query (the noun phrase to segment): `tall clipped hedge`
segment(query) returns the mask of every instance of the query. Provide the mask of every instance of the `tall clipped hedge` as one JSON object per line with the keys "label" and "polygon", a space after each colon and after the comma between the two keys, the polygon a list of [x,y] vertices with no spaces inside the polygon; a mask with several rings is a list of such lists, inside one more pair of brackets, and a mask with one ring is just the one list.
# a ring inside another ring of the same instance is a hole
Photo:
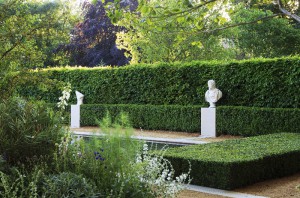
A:
{"label": "tall clipped hedge", "polygon": [[[93,126],[97,125],[96,119],[101,120],[105,115],[108,110],[113,118],[115,117],[121,112],[126,112],[128,115],[133,127],[152,130],[167,130],[191,132],[200,132],[200,112],[201,106],[197,105],[190,105],[186,106],[178,105],[145,105],[123,104],[119,105],[115,104],[83,104],[81,107],[81,126]],[[273,133],[288,132],[300,133],[300,109],[267,108],[251,107],[243,107],[221,106],[217,108],[217,131],[219,135],[224,134],[248,136],[253,136]]]}
{"label": "tall clipped hedge", "polygon": [[[173,64],[162,63],[154,65],[135,65],[118,68],[94,68],[90,69],[82,68],[72,68],[49,69],[42,71],[46,76],[46,72],[50,78],[72,83],[73,89],[82,92],[85,96],[84,102],[90,104],[142,104],[165,105],[177,104],[178,105],[206,105],[204,99],[204,94],[207,89],[207,81],[210,79],[216,79],[217,87],[223,92],[223,96],[218,105],[239,106],[273,107],[290,108],[299,108],[300,102],[300,96],[298,88],[300,85],[300,58],[292,58],[268,59],[249,60],[245,61],[224,63],[222,62],[205,62],[171,63]],[[20,95],[41,98],[49,102],[57,102],[60,92],[57,88],[53,87],[46,91],[37,85],[31,84],[23,84],[19,89]],[[75,95],[73,94],[72,102],[75,102]],[[33,75],[37,75],[33,71]]]}

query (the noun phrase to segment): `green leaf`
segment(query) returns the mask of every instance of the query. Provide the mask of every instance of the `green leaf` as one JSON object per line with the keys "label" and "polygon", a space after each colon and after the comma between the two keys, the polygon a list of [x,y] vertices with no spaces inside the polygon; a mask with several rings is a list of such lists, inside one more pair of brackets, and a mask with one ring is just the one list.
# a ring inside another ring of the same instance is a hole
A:
{"label": "green leaf", "polygon": [[221,26],[222,25],[227,22],[227,19],[224,17],[220,16],[219,18],[218,16],[218,22]]}
{"label": "green leaf", "polygon": [[199,48],[203,48],[203,45],[201,41],[195,41],[191,43],[191,45],[196,46]]}
{"label": "green leaf", "polygon": [[96,5],[97,1],[98,0],[92,0],[91,3],[95,5]]}
{"label": "green leaf", "polygon": [[180,23],[186,22],[185,21],[185,17],[181,16],[177,18],[177,22]]}
{"label": "green leaf", "polygon": [[153,26],[153,23],[150,18],[147,18],[146,20],[147,24],[151,26],[152,24]]}
{"label": "green leaf", "polygon": [[140,9],[141,13],[145,14],[149,13],[150,9],[148,6],[145,6],[141,7],[141,11]]}

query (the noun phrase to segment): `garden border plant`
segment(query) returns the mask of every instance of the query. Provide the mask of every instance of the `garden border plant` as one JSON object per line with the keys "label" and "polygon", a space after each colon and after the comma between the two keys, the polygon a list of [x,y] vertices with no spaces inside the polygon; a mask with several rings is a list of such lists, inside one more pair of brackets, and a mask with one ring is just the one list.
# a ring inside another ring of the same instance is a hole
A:
{"label": "garden border plant", "polygon": [[[135,198],[173,197],[184,188],[183,182],[188,181],[188,174],[182,174],[174,179],[174,172],[168,160],[164,159],[160,154],[154,155],[148,153],[148,149],[146,144],[142,147],[142,143],[131,138],[132,129],[130,126],[126,115],[121,114],[113,122],[108,114],[101,122],[101,129],[107,134],[100,139],[96,137],[87,142],[80,139],[76,139],[70,132],[66,132],[62,138],[60,143],[56,145],[57,150],[53,154],[53,160],[49,163],[45,162],[41,159],[30,166],[24,166],[21,164],[16,164],[17,166],[4,171],[0,171],[0,195],[6,198],[29,197],[41,197],[45,196],[54,197],[116,197],[124,198],[129,197]],[[8,162],[0,158],[1,168]],[[189,168],[184,172],[189,172]]]}
{"label": "garden border plant", "polygon": [[61,122],[59,114],[50,109],[45,102],[39,101],[26,101],[25,99],[17,97],[13,97],[0,102],[0,157],[2,156],[5,161],[12,165],[16,165],[18,163],[26,163],[33,159],[50,157],[55,149],[55,143],[59,142],[60,138],[63,134]]}
{"label": "garden border plant", "polygon": [[58,152],[55,156],[56,172],[64,172],[68,171],[84,176],[95,183],[101,196],[118,197],[150,197],[174,197],[178,192],[184,188],[183,183],[189,182],[188,177],[190,168],[183,172],[189,172],[182,174],[174,179],[174,170],[171,164],[159,154],[153,155],[148,153],[147,144],[137,141],[131,137],[133,130],[128,122],[128,116],[121,112],[113,122],[108,112],[100,123],[101,128],[105,135],[101,137],[91,137],[88,142],[81,139],[74,140],[71,133],[67,133],[58,146]]}

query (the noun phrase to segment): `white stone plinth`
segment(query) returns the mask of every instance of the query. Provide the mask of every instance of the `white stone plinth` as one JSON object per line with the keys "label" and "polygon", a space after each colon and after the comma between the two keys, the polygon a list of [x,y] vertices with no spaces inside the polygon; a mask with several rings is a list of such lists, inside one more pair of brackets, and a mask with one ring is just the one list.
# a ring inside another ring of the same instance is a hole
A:
{"label": "white stone plinth", "polygon": [[71,128],[80,128],[80,105],[71,105]]}
{"label": "white stone plinth", "polygon": [[216,108],[201,108],[201,136],[199,137],[216,137]]}

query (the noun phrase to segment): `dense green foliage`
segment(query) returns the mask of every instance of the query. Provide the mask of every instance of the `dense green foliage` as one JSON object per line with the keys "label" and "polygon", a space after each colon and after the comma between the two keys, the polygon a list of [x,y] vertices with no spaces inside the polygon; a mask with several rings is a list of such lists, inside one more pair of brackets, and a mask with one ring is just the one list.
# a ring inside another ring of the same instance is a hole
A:
{"label": "dense green foliage", "polygon": [[[174,15],[164,19],[152,17],[155,11],[158,15],[162,14],[166,9],[179,11],[178,6],[182,9],[188,9],[189,5],[186,1],[154,0],[149,1],[138,1],[139,5],[137,9],[133,11],[126,11],[122,12],[122,18],[117,24],[125,27],[127,31],[119,32],[117,35],[118,39],[117,40],[118,47],[127,51],[126,55],[131,58],[131,64],[142,63],[172,62],[177,61],[206,60],[217,60],[234,59],[234,51],[230,49],[224,48],[221,41],[223,37],[218,34],[196,33],[193,31],[196,29],[201,29],[205,24],[210,24],[210,26],[216,26],[220,22],[213,17],[209,17],[205,20],[195,21],[205,15],[207,10],[205,9],[194,10],[192,15],[189,16],[188,23],[185,13]],[[155,5],[164,9],[156,9],[151,7]],[[214,15],[215,13],[210,12],[210,16]],[[190,21],[194,21],[194,24],[191,25]],[[226,4],[224,10],[228,8]]]}
{"label": "dense green foliage", "polygon": [[46,168],[38,164],[33,170],[28,170],[23,167],[19,168],[15,167],[5,169],[9,173],[0,172],[0,196],[3,198],[15,198],[38,197],[77,197],[75,198],[84,197],[96,197],[97,193],[94,193],[95,187],[91,181],[83,176],[79,175],[69,172],[65,172],[54,174],[48,174]]}
{"label": "dense green foliage", "polygon": [[300,123],[300,108],[289,108],[291,109],[283,108],[267,108],[245,107],[222,106],[217,108],[217,129],[220,133],[234,135],[251,136],[267,134],[285,132],[289,132],[300,133],[300,127],[298,123]]}
{"label": "dense green foliage", "polygon": [[[14,94],[16,84],[21,79],[12,72],[18,72],[27,71],[28,69],[45,67],[50,65],[65,64],[68,62],[66,55],[60,52],[56,54],[54,51],[58,45],[69,40],[69,32],[78,17],[74,16],[75,10],[71,11],[70,6],[67,2],[62,2],[59,0],[43,2],[32,0],[1,0],[0,3],[0,82],[0,88],[3,93],[3,98],[8,98]],[[44,79],[38,79],[39,83]],[[45,89],[47,83],[43,83]]]}
{"label": "dense green foliage", "polygon": [[266,135],[254,137],[235,140],[229,140],[221,142],[202,145],[197,145],[173,148],[170,149],[164,154],[172,163],[176,171],[186,170],[189,160],[192,165],[192,183],[198,185],[224,189],[231,189],[251,184],[262,180],[284,176],[294,173],[300,170],[300,134],[288,134],[282,133],[278,134]]}
{"label": "dense green foliage", "polygon": [[[69,144],[74,139],[70,136],[66,136],[66,141],[61,143],[59,152],[55,158],[57,172],[72,172],[90,179],[96,185],[99,196],[106,196],[110,195],[113,197],[120,195],[120,197],[139,197],[150,197],[152,196],[142,193],[147,193],[147,191],[141,191],[146,186],[139,186],[142,188],[138,188],[139,183],[133,172],[133,160],[142,147],[141,143],[137,142],[130,138],[131,130],[130,128],[125,128],[122,134],[120,129],[115,129],[105,128],[109,126],[102,125],[102,128],[106,135],[103,139],[91,138],[88,143],[82,140],[77,141],[72,145]],[[111,123],[109,117],[104,118],[105,125],[110,125]],[[138,195],[134,196],[135,191]]]}
{"label": "dense green foliage", "polygon": [[[195,105],[182,106],[180,105],[145,105],[123,104],[119,105],[91,104],[83,104],[81,107],[81,126],[97,126],[97,119],[102,119],[107,111],[109,111],[113,119],[121,112],[125,112],[128,114],[130,122],[134,128],[137,128],[153,130],[167,130],[193,132],[200,132],[200,123],[201,117],[200,108],[203,106]],[[221,106],[217,108],[217,131],[218,135],[225,134],[247,136],[253,136],[273,133],[290,132],[299,133],[300,129],[298,124],[300,120],[300,109],[294,109],[268,108],[246,107]]]}
{"label": "dense green foliage", "polygon": [[51,109],[47,108],[46,104],[42,102],[28,102],[19,98],[12,98],[11,100],[0,102],[0,155],[9,163],[13,164],[20,163],[24,163],[33,158],[38,158],[42,156],[50,156],[55,149],[55,144],[59,142],[62,135],[62,132],[59,117]]}
{"label": "dense green foliage", "polygon": [[[230,45],[230,48],[236,51],[238,59],[242,59],[254,57],[261,57],[268,58],[286,56],[297,55],[299,54],[298,50],[300,43],[300,29],[295,27],[290,21],[282,17],[276,17],[271,20],[263,21],[265,22],[260,21],[256,23],[240,26],[233,28],[224,31],[225,38],[227,38],[228,45]],[[267,15],[271,15],[271,13],[265,10],[255,9],[245,9],[237,9],[237,11],[232,17],[232,23],[244,23],[248,21],[252,21]]]}
{"label": "dense green foliage", "polygon": [[[116,197],[125,198],[130,197],[135,198],[174,197],[177,192],[183,189],[183,182],[187,182],[188,174],[182,174],[179,179],[174,179],[174,171],[169,161],[163,158],[161,154],[153,155],[148,152],[148,145],[131,138],[132,129],[128,123],[126,115],[120,114],[113,123],[108,113],[103,120],[99,122],[103,133],[101,138],[89,138],[89,140],[78,137],[74,137],[69,131],[65,131],[64,135],[59,143],[55,144],[55,150],[53,150],[51,144],[44,143],[33,152],[32,145],[18,141],[22,144],[22,151],[15,148],[16,152],[28,157],[28,163],[24,164],[20,159],[13,167],[2,149],[9,150],[12,146],[1,143],[6,142],[1,139],[0,162],[0,196],[4,198],[50,197]],[[51,160],[45,160],[45,158],[33,159],[25,152],[31,152],[33,155],[44,150],[51,150],[49,154]],[[34,116],[27,115],[22,121],[31,121]],[[30,131],[38,133],[40,128],[34,128]],[[34,137],[30,137],[29,142],[34,142]],[[51,134],[47,133],[45,137],[51,138]],[[22,138],[19,134],[15,135]],[[14,157],[20,157],[19,154]]]}
{"label": "dense green foliage", "polygon": [[50,175],[44,176],[43,181],[44,183],[43,190],[41,189],[41,194],[46,197],[95,197],[98,195],[94,192],[95,190],[95,185],[87,179],[82,175],[80,175],[70,172],[61,172],[61,173]]}
{"label": "dense green foliage", "polygon": [[[129,0],[125,2],[138,2],[138,8],[133,10],[129,7],[121,7],[123,1],[116,0],[105,5],[107,12],[113,23],[126,27],[127,31],[118,33],[119,48],[127,50],[127,56],[131,57],[131,63],[148,63],[182,61],[199,60],[217,60],[244,59],[258,57],[280,57],[284,55],[291,56],[299,53],[297,49],[299,45],[300,31],[293,19],[300,21],[299,16],[297,20],[291,13],[299,13],[299,4],[296,0],[282,1],[278,0],[276,4],[269,0],[247,1],[225,0],[198,1],[192,0]],[[286,10],[278,9],[279,6]]]}
{"label": "dense green foliage", "polygon": [[200,110],[201,106],[191,106],[169,105],[125,105],[113,105],[93,104],[90,105],[86,104],[81,105],[81,126],[93,126],[97,125],[97,119],[102,119],[105,115],[107,111],[111,114],[113,120],[121,112],[125,112],[128,114],[130,122],[134,128],[137,128],[153,130],[169,130],[180,131],[195,132],[199,132],[200,126]]}
{"label": "dense green foliage", "polygon": [[70,13],[69,5],[65,2],[63,3],[58,0],[45,3],[28,0],[4,0],[0,2],[0,24],[0,36],[1,38],[0,43],[2,47],[0,49],[0,63],[1,69],[17,69],[19,70],[25,67],[29,68],[60,64],[65,64],[66,62],[62,53],[56,54],[52,51],[60,44],[69,40],[69,32],[77,18]]}
{"label": "dense green foliage", "polygon": [[[44,70],[43,73],[32,73],[32,75],[49,75],[49,78],[54,78],[66,82],[70,82],[74,90],[82,92],[85,96],[84,103],[89,104],[143,104],[168,105],[172,104],[189,105],[207,105],[204,99],[204,95],[207,88],[207,82],[210,78],[216,80],[217,86],[223,93],[223,98],[219,101],[219,105],[236,106],[251,106],[262,107],[299,108],[300,96],[295,88],[300,86],[300,60],[297,56],[293,58],[267,59],[261,59],[226,63],[218,62],[209,62],[171,63],[170,64],[164,63],[153,65],[136,65],[120,68],[97,68],[91,69],[81,68],[73,69],[65,68]],[[19,87],[18,92],[23,96],[32,97],[46,100],[48,102],[56,103],[60,91],[54,87],[50,90],[44,91],[36,84],[30,82]],[[71,102],[76,102],[75,95],[73,94]]]}

